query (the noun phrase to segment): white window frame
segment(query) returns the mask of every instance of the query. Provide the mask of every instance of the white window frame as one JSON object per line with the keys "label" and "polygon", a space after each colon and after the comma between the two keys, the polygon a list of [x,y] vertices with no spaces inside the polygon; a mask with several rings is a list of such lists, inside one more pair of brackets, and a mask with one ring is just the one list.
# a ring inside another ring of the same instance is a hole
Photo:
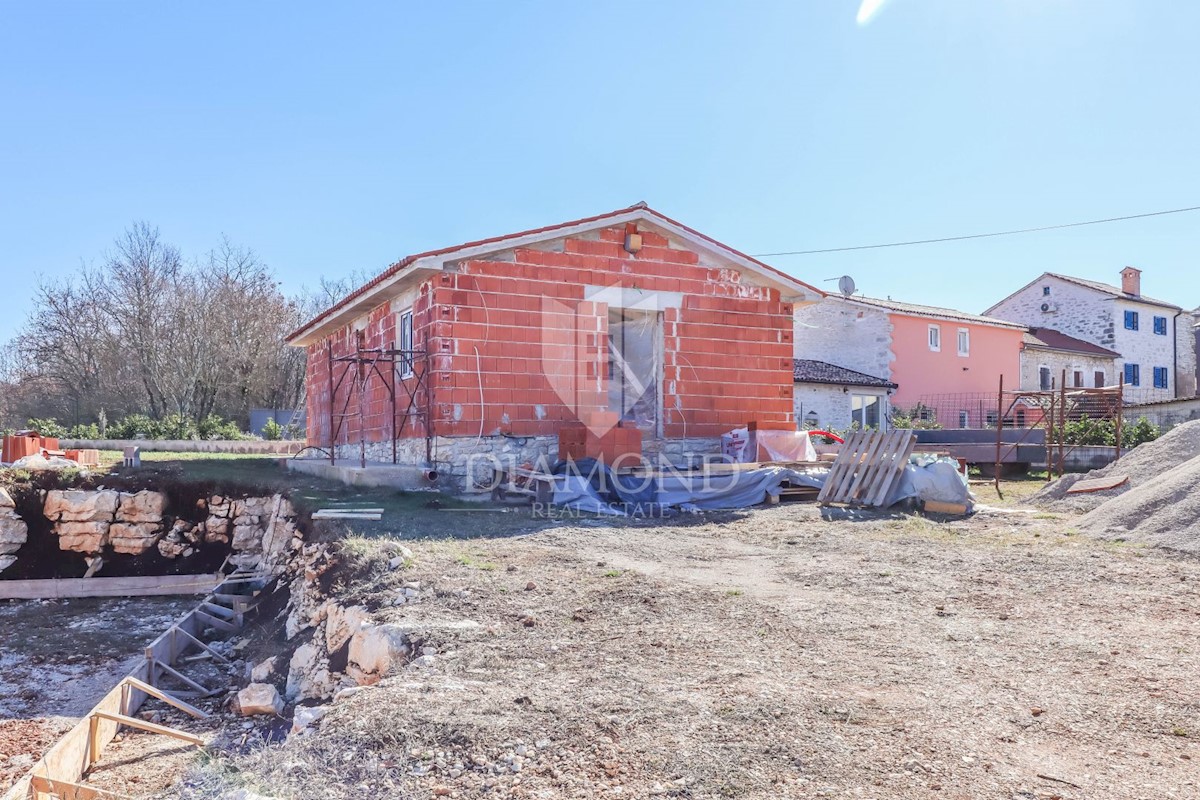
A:
{"label": "white window frame", "polygon": [[969,429],[970,425],[970,412],[965,410],[959,410],[959,429]]}
{"label": "white window frame", "polygon": [[929,324],[928,327],[927,341],[930,351],[935,352],[940,352],[941,348],[940,325],[934,324]]}
{"label": "white window frame", "polygon": [[414,376],[414,359],[412,354],[413,346],[413,312],[411,307],[397,314],[396,349],[402,351],[396,363],[397,376],[401,379],[406,379]]}
{"label": "white window frame", "polygon": [[957,329],[957,354],[961,357],[969,357],[970,353],[970,329],[961,327]]}

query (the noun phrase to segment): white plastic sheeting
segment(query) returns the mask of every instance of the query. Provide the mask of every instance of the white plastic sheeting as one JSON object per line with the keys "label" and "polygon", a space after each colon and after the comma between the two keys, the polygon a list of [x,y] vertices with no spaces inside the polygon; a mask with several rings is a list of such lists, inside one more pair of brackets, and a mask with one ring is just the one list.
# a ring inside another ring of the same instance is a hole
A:
{"label": "white plastic sheeting", "polygon": [[745,426],[722,435],[722,453],[738,464],[759,461],[759,450],[765,451],[766,460],[784,462],[816,461],[818,456],[808,432],[796,430],[757,430],[752,433]]}

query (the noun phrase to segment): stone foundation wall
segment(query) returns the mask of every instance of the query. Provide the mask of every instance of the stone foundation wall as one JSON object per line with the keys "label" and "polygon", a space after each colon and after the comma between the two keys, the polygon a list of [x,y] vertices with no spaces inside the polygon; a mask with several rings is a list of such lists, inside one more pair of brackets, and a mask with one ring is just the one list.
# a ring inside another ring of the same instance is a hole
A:
{"label": "stone foundation wall", "polygon": [[[439,472],[439,485],[452,490],[463,491],[490,489],[495,468],[531,464],[543,469],[550,469],[558,461],[558,436],[512,437],[508,436],[460,437],[438,437],[433,440],[433,467]],[[643,456],[653,464],[666,463],[681,466],[705,456],[720,455],[721,445],[719,437],[690,437],[674,439],[648,439],[643,441]],[[400,465],[415,467],[427,467],[424,438],[410,438],[397,440],[397,460]],[[391,441],[366,444],[366,461],[390,464],[392,459]],[[360,458],[360,446],[355,444],[337,446],[335,457],[353,464]]]}

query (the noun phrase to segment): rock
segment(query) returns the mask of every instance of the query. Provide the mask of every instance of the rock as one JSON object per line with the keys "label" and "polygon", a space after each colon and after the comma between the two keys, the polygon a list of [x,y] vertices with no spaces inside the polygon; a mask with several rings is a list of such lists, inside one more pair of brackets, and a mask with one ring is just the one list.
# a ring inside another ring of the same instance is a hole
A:
{"label": "rock", "polygon": [[109,542],[115,552],[133,555],[140,555],[155,545],[162,534],[160,522],[127,523],[121,522],[112,524],[109,529]]}
{"label": "rock", "polygon": [[204,522],[204,541],[207,543],[229,543],[230,520],[228,518],[219,516],[211,516]]}
{"label": "rock", "polygon": [[217,800],[275,800],[275,798],[261,795],[250,790],[243,788],[223,793],[217,797]]}
{"label": "rock", "polygon": [[394,570],[399,569],[405,565],[405,559],[401,556],[395,556],[389,560],[388,565],[390,570]]}
{"label": "rock", "polygon": [[327,662],[316,645],[310,643],[300,646],[294,653],[290,662],[285,693],[289,700],[326,699],[332,696],[335,687]]}
{"label": "rock", "polygon": [[232,504],[225,498],[218,495],[214,495],[209,499],[208,506],[208,510],[210,515],[215,517],[227,519],[232,516]]}
{"label": "rock", "polygon": [[[0,555],[7,555],[16,553],[27,540],[28,536],[28,526],[11,508],[0,505]],[[8,497],[6,492],[3,497]]]}
{"label": "rock", "polygon": [[263,683],[252,683],[237,693],[237,702],[239,710],[242,716],[265,715],[279,715],[283,708],[283,701],[274,685]]}
{"label": "rock", "polygon": [[253,553],[240,553],[229,556],[229,562],[238,568],[245,570],[255,570],[259,568],[261,564],[261,554]]}
{"label": "rock", "polygon": [[256,522],[252,524],[238,521],[244,519],[244,517],[234,521],[232,548],[238,551],[261,551],[263,531]]}
{"label": "rock", "polygon": [[370,685],[376,683],[392,670],[402,665],[411,655],[408,629],[397,625],[385,624],[364,627],[350,638],[348,662],[346,673],[360,685]]}
{"label": "rock", "polygon": [[326,604],[325,629],[326,650],[330,653],[334,653],[344,646],[354,634],[370,621],[370,615],[366,608],[357,605],[345,608],[331,602]]}
{"label": "rock", "polygon": [[533,591],[537,588],[535,582],[529,580],[525,586],[525,591]]}
{"label": "rock", "polygon": [[47,493],[43,509],[44,516],[53,521],[77,522],[102,521],[111,522],[115,514],[121,494],[114,490],[87,491],[83,490],[52,490]]}
{"label": "rock", "polygon": [[275,668],[278,657],[272,656],[257,664],[251,669],[251,681],[260,683],[265,682],[275,672]]}
{"label": "rock", "polygon": [[112,521],[119,503],[120,493],[114,490],[87,491],[83,490],[52,490],[47,493],[43,509],[44,516],[54,521],[78,522],[97,521]]}
{"label": "rock", "polygon": [[0,487],[0,508],[15,509],[15,503],[10,494],[4,489]]}
{"label": "rock", "polygon": [[328,604],[324,602],[319,589],[314,580],[310,581],[298,577],[290,586],[291,597],[289,602],[290,610],[285,623],[285,635],[290,640],[302,631],[320,625],[327,612]]}
{"label": "rock", "polygon": [[314,724],[327,715],[331,707],[327,706],[300,706],[295,709],[291,731],[292,735],[301,735],[308,731]]}
{"label": "rock", "polygon": [[17,557],[12,555],[0,555],[0,573],[12,566],[17,561]]}
{"label": "rock", "polygon": [[121,493],[116,514],[116,521],[128,523],[161,523],[167,504],[167,498],[164,493],[148,490],[144,490],[134,493]]}
{"label": "rock", "polygon": [[191,549],[187,542],[181,540],[178,533],[173,530],[157,543],[157,549],[162,556],[169,559],[173,559],[178,557]]}
{"label": "rock", "polygon": [[61,550],[66,550],[87,553],[98,553],[108,542],[110,523],[106,521],[83,521],[81,522],[60,522],[54,527],[54,531],[59,537],[59,546]]}

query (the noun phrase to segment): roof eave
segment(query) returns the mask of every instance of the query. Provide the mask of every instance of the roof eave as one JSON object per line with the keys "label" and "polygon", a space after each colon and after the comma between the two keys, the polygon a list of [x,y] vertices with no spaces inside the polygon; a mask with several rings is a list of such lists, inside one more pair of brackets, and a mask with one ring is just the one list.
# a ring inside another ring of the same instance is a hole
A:
{"label": "roof eave", "polygon": [[348,324],[362,314],[379,306],[399,283],[419,274],[426,275],[440,273],[449,264],[527,246],[544,241],[568,237],[583,232],[628,222],[645,221],[655,225],[701,249],[737,265],[779,291],[782,301],[796,305],[807,305],[818,302],[826,293],[644,206],[639,205],[607,214],[512,235],[499,237],[464,246],[431,252],[397,262],[364,291],[360,289],[292,333],[286,340],[289,345],[301,347],[313,344],[323,336]]}

